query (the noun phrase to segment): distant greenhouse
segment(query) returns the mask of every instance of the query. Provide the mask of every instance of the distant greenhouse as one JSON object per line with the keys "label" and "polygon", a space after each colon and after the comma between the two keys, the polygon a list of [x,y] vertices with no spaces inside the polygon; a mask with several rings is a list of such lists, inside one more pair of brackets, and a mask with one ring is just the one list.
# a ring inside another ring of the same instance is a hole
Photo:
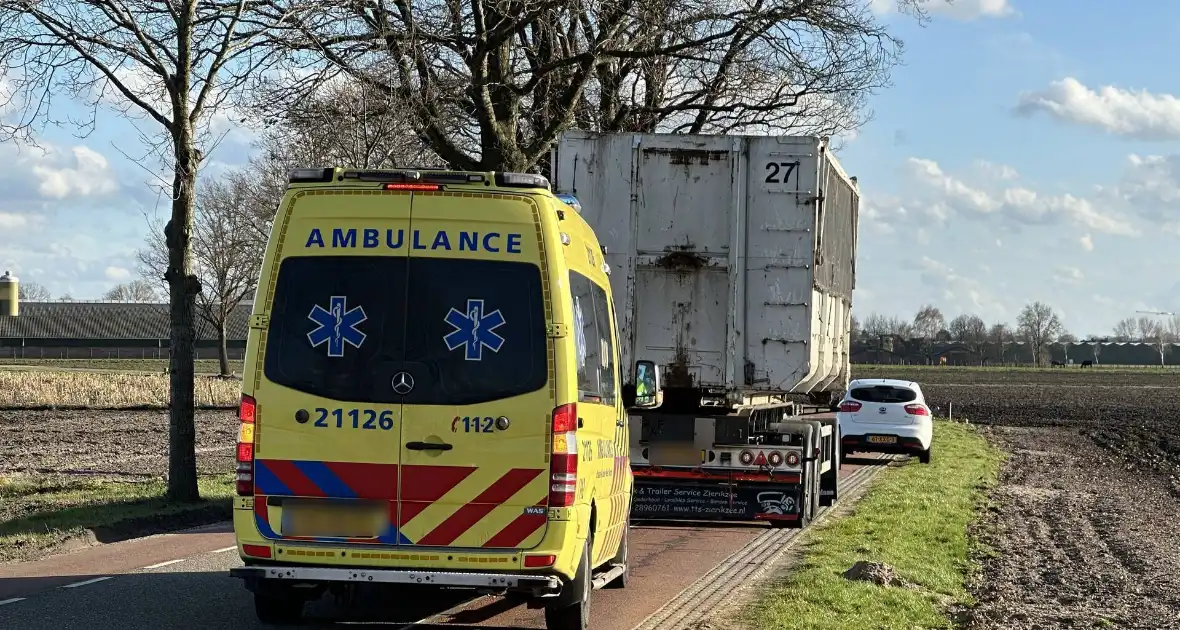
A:
{"label": "distant greenhouse", "polygon": [[[944,357],[947,365],[1033,365],[1032,348],[1024,341],[1000,344],[995,343],[971,344],[943,341],[928,342],[918,339],[903,340],[887,338],[875,341],[858,340],[852,343],[851,358],[852,363],[912,364],[941,363]],[[1054,343],[1049,346],[1047,360],[1078,364],[1088,360],[1101,365],[1146,366],[1161,366],[1159,345],[1143,342],[1079,341],[1071,343]],[[1164,344],[1164,365],[1180,366],[1180,343]]]}

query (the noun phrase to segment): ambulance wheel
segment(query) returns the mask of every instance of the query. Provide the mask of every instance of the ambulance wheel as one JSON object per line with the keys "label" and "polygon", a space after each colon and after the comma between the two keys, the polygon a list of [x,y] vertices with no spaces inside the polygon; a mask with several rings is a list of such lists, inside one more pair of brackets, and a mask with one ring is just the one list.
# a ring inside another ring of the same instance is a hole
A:
{"label": "ambulance wheel", "polygon": [[624,529],[619,546],[615,556],[612,560],[611,564],[616,566],[621,564],[624,568],[622,573],[604,587],[606,588],[615,589],[622,589],[627,587],[629,576],[629,566],[628,562],[629,550],[629,536],[630,522],[629,518],[623,524]]}
{"label": "ambulance wheel", "polygon": [[276,589],[269,592],[255,592],[254,597],[255,610],[257,618],[263,623],[277,625],[298,623],[302,618],[305,601],[296,595]]}
{"label": "ambulance wheel", "polygon": [[588,540],[584,546],[578,568],[574,579],[567,583],[562,593],[553,604],[545,608],[546,630],[587,630],[589,626],[591,592],[592,588],[591,561],[590,557],[591,541]]}

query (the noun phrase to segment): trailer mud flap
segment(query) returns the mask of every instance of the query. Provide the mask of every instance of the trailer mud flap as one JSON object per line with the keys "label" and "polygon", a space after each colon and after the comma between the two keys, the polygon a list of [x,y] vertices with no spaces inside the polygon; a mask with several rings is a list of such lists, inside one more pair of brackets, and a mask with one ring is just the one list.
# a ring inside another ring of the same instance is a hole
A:
{"label": "trailer mud flap", "polygon": [[632,503],[632,517],[638,519],[744,520],[798,520],[800,515],[800,486],[796,484],[751,484],[731,485],[722,483],[674,482],[636,478]]}

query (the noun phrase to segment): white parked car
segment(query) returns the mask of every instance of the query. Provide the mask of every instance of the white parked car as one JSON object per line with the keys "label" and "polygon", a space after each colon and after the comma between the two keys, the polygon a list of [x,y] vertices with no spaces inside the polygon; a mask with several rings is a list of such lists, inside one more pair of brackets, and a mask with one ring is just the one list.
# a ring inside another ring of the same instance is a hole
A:
{"label": "white parked car", "polygon": [[889,379],[858,379],[851,382],[837,413],[841,433],[842,457],[851,452],[878,452],[916,455],[921,463],[930,463],[932,435],[932,414],[919,385],[912,381]]}

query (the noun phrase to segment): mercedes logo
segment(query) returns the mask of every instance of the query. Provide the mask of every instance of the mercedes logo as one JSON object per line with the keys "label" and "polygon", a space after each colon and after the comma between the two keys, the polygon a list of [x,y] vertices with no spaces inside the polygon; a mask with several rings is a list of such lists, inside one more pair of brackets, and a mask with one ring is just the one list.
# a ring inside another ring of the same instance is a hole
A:
{"label": "mercedes logo", "polygon": [[414,389],[414,378],[407,372],[403,371],[396,374],[392,380],[392,389],[398,394],[404,396]]}

